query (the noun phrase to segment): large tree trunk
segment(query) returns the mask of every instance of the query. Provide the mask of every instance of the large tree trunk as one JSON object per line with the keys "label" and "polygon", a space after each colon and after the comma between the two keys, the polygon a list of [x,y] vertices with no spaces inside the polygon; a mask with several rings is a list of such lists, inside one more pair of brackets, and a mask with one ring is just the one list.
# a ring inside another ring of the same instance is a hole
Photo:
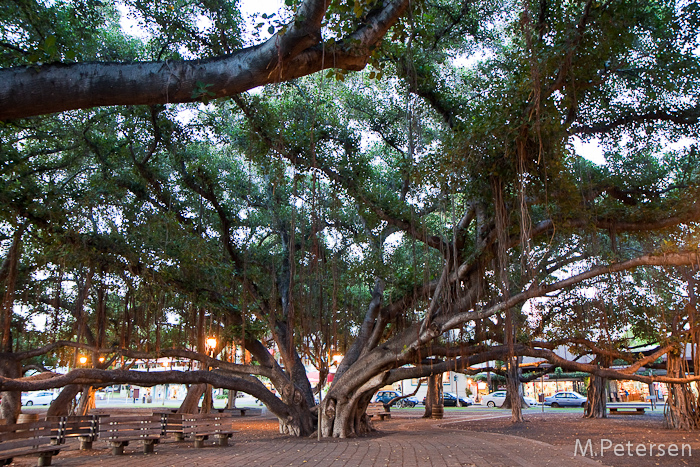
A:
{"label": "large tree trunk", "polygon": [[76,410],[76,415],[88,415],[90,410],[96,408],[95,399],[95,390],[93,386],[82,386],[81,390],[82,392],[78,406]]}
{"label": "large tree trunk", "polygon": [[[0,418],[6,420],[8,424],[16,423],[18,417],[21,412],[21,392],[17,391],[2,391],[0,395],[2,402],[0,405]],[[21,375],[21,364],[17,360],[4,358],[0,360],[0,375],[9,378],[19,378]]]}
{"label": "large tree trunk", "polygon": [[213,387],[207,383],[204,393],[204,397],[202,400],[202,405],[200,409],[200,413],[211,413],[213,406],[213,394],[212,396]]}
{"label": "large tree trunk", "polygon": [[[587,400],[584,412],[584,418],[607,418],[607,397],[606,390],[608,386],[608,379],[591,374],[590,382],[587,393]],[[602,363],[605,367],[609,367],[612,363],[612,359],[601,356],[596,357],[596,362],[599,366]]]}
{"label": "large tree trunk", "polygon": [[606,406],[607,402],[606,390],[607,384],[607,379],[595,375],[591,375],[590,382],[587,393],[587,400],[584,412],[584,418],[607,418]]}
{"label": "large tree trunk", "polygon": [[[5,289],[2,300],[2,318],[3,328],[0,346],[2,352],[11,353],[13,349],[12,327],[11,326],[14,304],[15,288],[18,272],[19,259],[21,255],[21,240],[26,224],[21,224],[15,231],[12,243],[2,266],[2,274],[5,280]],[[2,402],[0,406],[0,417],[11,423],[15,423],[21,411],[21,391],[3,391],[0,395]],[[19,378],[21,374],[21,361],[9,358],[0,358],[0,375],[10,378]]]}
{"label": "large tree trunk", "polygon": [[314,432],[317,421],[317,417],[313,415],[307,403],[303,392],[292,384],[288,384],[281,392],[281,399],[288,406],[289,414],[285,419],[279,418],[279,427],[280,433],[296,436],[309,436]]}
{"label": "large tree trunk", "polygon": [[64,416],[73,415],[75,408],[75,399],[77,395],[81,390],[81,386],[74,384],[69,384],[63,388],[58,396],[51,404],[47,412],[47,416]]}
{"label": "large tree trunk", "polygon": [[[698,400],[698,396],[694,395],[688,383],[682,384],[670,384],[664,412],[664,425],[668,428],[682,430],[695,430],[700,428],[700,417]],[[670,377],[684,377],[687,370],[687,365],[682,358],[682,354],[680,350],[676,350],[667,354],[667,375]]]}
{"label": "large tree trunk", "polygon": [[527,405],[524,401],[522,387],[520,380],[521,373],[519,365],[521,358],[513,356],[506,361],[507,368],[506,383],[507,393],[502,408],[511,408],[511,422],[515,423],[519,423],[524,421],[522,413],[522,407]]}
{"label": "large tree trunk", "polygon": [[206,389],[207,384],[194,384],[189,387],[187,394],[180,407],[178,408],[177,413],[186,414],[194,414],[199,413],[199,400],[202,395]]}
{"label": "large tree trunk", "polygon": [[440,398],[441,392],[440,388],[442,379],[442,374],[428,376],[426,400],[425,405],[425,410],[422,418],[431,418],[433,413],[433,408],[440,405]]}
{"label": "large tree trunk", "polygon": [[233,390],[228,390],[228,393],[227,408],[235,408],[236,406],[236,400],[238,392],[239,391]]}
{"label": "large tree trunk", "polygon": [[360,435],[373,430],[371,421],[366,414],[366,410],[373,396],[377,390],[386,384],[386,373],[381,373],[371,378],[359,387],[349,386],[347,377],[335,380],[321,406],[321,433],[323,437],[332,437],[345,438]]}

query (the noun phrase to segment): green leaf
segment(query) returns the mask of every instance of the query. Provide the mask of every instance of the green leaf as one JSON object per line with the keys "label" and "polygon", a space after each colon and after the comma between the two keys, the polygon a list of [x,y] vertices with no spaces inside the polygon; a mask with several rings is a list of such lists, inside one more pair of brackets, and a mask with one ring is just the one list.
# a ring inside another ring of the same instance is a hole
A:
{"label": "green leaf", "polygon": [[56,38],[54,35],[51,35],[47,36],[44,42],[44,46],[45,50],[49,49],[54,47],[56,42]]}
{"label": "green leaf", "polygon": [[275,29],[274,26],[270,26],[268,29],[268,31],[270,34],[274,34]]}

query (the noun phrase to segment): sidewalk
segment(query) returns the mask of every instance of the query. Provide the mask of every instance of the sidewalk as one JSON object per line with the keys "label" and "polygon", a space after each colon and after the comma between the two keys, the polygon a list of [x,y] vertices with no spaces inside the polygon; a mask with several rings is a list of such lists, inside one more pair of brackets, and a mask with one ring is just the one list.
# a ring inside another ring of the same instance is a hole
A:
{"label": "sidewalk", "polygon": [[[318,466],[385,467],[421,467],[444,466],[448,467],[517,466],[601,466],[602,464],[580,457],[574,457],[573,451],[545,443],[507,435],[468,432],[449,429],[450,424],[478,418],[503,416],[484,414],[450,414],[443,420],[437,421],[420,419],[418,412],[398,413],[389,421],[375,423],[378,432],[370,436],[344,440],[334,439],[318,441],[308,438],[299,439],[279,435],[276,431],[276,420],[259,417],[238,418],[234,427],[240,431],[231,440],[231,446],[222,448],[209,445],[202,449],[194,449],[191,442],[176,443],[169,438],[155,447],[156,454],[142,455],[140,443],[133,443],[125,449],[125,456],[112,456],[106,443],[96,441],[94,451],[79,452],[73,443],[53,459],[53,465],[60,467],[160,467],[164,466],[183,467],[206,466]],[[36,465],[36,457],[17,458],[13,465],[25,467]]]}

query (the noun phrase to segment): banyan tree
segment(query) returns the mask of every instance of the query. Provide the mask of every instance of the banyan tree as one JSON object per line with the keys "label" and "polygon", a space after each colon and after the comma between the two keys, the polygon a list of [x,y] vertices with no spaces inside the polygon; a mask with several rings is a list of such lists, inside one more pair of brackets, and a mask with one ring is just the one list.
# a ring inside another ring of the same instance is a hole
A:
{"label": "banyan tree", "polygon": [[[111,384],[189,384],[191,389],[180,411],[194,411],[208,385],[252,394],[279,418],[281,433],[349,437],[373,429],[364,411],[377,389],[406,379],[433,377],[447,371],[477,372],[482,363],[505,361],[514,423],[522,420],[519,361],[532,356],[564,369],[591,373],[593,381],[628,379],[677,385],[672,412],[686,414],[695,407],[684,392],[698,378],[671,357],[667,376],[638,373],[689,344],[694,349],[695,314],[664,315],[668,294],[651,276],[658,274],[697,276],[698,168],[697,160],[698,100],[697,13],[687,5],[670,2],[516,2],[416,4],[404,1],[290,2],[276,16],[264,15],[249,32],[235,4],[223,0],[173,9],[142,2],[125,2],[149,36],[142,40],[120,31],[119,12],[109,5],[80,6],[69,1],[3,13],[2,31],[0,136],[2,217],[3,351],[0,365],[3,418],[17,417],[20,390],[64,388],[49,411],[64,412],[79,391],[86,397],[77,410],[89,410],[93,388]],[[192,361],[192,371],[134,372],[129,362],[162,357]],[[555,350],[562,345],[598,358],[590,363],[563,359]],[[603,152],[606,163],[585,160],[582,140]],[[336,373],[318,405],[315,398],[332,364]],[[695,284],[674,295],[694,307]],[[312,362],[319,371],[319,385],[312,386],[304,364]],[[630,290],[645,290],[638,304],[621,303]],[[595,383],[589,395],[598,404],[602,385]],[[652,350],[635,353],[636,338]]]}

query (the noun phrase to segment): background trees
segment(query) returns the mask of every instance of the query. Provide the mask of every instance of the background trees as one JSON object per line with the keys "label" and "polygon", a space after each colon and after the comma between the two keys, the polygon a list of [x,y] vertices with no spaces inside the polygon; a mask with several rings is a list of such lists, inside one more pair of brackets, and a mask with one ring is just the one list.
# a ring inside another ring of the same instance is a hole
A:
{"label": "background trees", "polygon": [[[3,13],[2,132],[4,279],[3,390],[137,382],[143,386],[163,382],[209,383],[254,394],[279,418],[282,432],[303,436],[318,428],[326,436],[349,436],[370,429],[363,411],[374,392],[385,384],[496,360],[510,363],[509,381],[520,379],[515,364],[521,356],[542,357],[563,368],[591,372],[595,378],[651,378],[633,373],[668,352],[678,352],[694,331],[693,314],[664,315],[669,305],[693,304],[693,286],[660,287],[658,276],[685,266],[684,284],[695,284],[697,257],[697,63],[696,10],[690,5],[654,2],[426,3],[407,10],[408,2],[356,2],[353,11],[343,4],[303,1],[280,13],[273,37],[249,48],[236,8],[226,2],[170,9],[139,1],[131,5],[152,35],[143,42],[120,32],[117,11],[102,5],[38,4]],[[113,371],[122,358],[160,356],[188,357],[215,371],[144,373]],[[80,348],[106,363],[41,380],[21,379],[22,365],[72,363]],[[325,371],[333,354],[344,355],[321,408],[317,406],[301,360],[306,356]],[[605,166],[586,161],[574,150],[575,137],[599,141],[607,156]],[[595,365],[563,360],[553,352],[560,344],[597,356]],[[2,396],[5,418],[17,413],[17,392]],[[516,383],[509,396],[515,422],[522,418]],[[215,359],[204,353],[204,336],[218,335]],[[632,350],[641,342],[659,347],[642,358]],[[694,379],[680,371],[664,380],[683,385]],[[608,368],[615,357],[630,363],[625,371]],[[36,316],[50,332],[32,333]],[[254,85],[277,83],[248,94],[238,94]],[[346,74],[370,61],[368,72]],[[590,394],[591,402],[602,402],[600,389]],[[685,394],[674,407],[691,407]],[[262,377],[276,388],[277,396],[261,383]],[[331,72],[296,78],[327,67]],[[69,52],[82,40],[81,55]],[[60,114],[20,118],[71,109]]]}

